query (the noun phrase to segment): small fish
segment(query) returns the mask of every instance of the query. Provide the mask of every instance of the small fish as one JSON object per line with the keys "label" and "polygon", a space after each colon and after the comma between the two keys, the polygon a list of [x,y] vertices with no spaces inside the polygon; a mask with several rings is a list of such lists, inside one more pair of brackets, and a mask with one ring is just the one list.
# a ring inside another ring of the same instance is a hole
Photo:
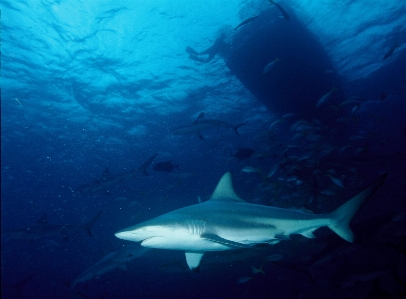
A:
{"label": "small fish", "polygon": [[354,106],[351,111],[351,114],[353,114],[359,109],[360,105],[359,103],[358,105]]}
{"label": "small fish", "polygon": [[239,285],[241,283],[245,283],[251,280],[253,278],[251,277],[240,277],[238,281]]}
{"label": "small fish", "polygon": [[271,129],[277,124],[281,122],[281,120],[279,119],[277,120],[276,120],[273,122],[272,123],[269,127],[269,130],[273,130]]}
{"label": "small fish", "polygon": [[257,274],[260,273],[264,274],[266,273],[262,270],[263,266],[262,264],[260,267],[261,268],[256,268],[256,267],[252,265],[251,268],[253,274]]}
{"label": "small fish", "polygon": [[274,165],[266,176],[268,178],[272,177],[277,171],[279,168],[279,163],[278,163]]}
{"label": "small fish", "polygon": [[395,45],[388,50],[385,54],[383,58],[383,60],[385,60],[391,56],[396,48],[399,46],[397,42]]}
{"label": "small fish", "polygon": [[331,90],[320,98],[316,105],[316,107],[319,107],[325,103],[330,98],[333,93],[333,92],[337,91],[337,89],[333,87]]}
{"label": "small fish", "polygon": [[272,69],[276,62],[280,61],[281,60],[276,57],[274,60],[266,65],[263,70],[263,74],[266,74],[267,73]]}
{"label": "small fish", "polygon": [[242,168],[241,171],[241,172],[252,173],[262,173],[260,172],[262,171],[257,168],[250,166],[246,166]]}
{"label": "small fish", "polygon": [[278,8],[281,13],[283,17],[286,21],[290,21],[290,17],[286,11],[278,4],[271,0],[268,0],[272,3],[270,4],[273,4]]}
{"label": "small fish", "polygon": [[344,188],[344,186],[341,180],[337,178],[330,175],[327,176],[331,179],[331,180],[333,183],[342,188]]}
{"label": "small fish", "polygon": [[299,178],[296,176],[289,176],[284,179],[288,182],[290,182],[295,181]]}
{"label": "small fish", "polygon": [[233,29],[234,31],[238,29],[238,28],[251,22],[255,20],[259,15],[254,15],[256,16],[253,16],[247,19],[242,22],[236,27]]}
{"label": "small fish", "polygon": [[18,103],[21,107],[22,106],[21,102],[16,98],[15,99]]}

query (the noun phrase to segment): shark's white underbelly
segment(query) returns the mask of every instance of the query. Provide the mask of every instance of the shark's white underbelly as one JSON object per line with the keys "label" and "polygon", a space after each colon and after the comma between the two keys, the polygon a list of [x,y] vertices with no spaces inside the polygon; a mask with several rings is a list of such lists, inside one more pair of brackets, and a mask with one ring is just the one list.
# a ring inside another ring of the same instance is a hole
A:
{"label": "shark's white underbelly", "polygon": [[201,238],[200,236],[194,235],[184,235],[178,234],[177,236],[167,237],[156,237],[150,238],[141,242],[142,247],[161,249],[179,250],[190,251],[218,251],[231,250],[235,248]]}

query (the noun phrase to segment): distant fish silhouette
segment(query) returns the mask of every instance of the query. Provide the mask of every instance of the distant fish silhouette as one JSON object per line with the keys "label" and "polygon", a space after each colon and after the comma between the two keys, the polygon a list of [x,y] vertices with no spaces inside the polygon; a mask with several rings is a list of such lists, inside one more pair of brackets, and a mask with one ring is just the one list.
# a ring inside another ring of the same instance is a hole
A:
{"label": "distant fish silhouette", "polygon": [[240,284],[245,283],[251,280],[253,278],[251,277],[241,277],[238,279],[238,283]]}
{"label": "distant fish silhouette", "polygon": [[238,28],[251,22],[255,20],[259,15],[254,15],[256,16],[253,16],[247,19],[242,22],[237,26],[233,29],[234,31],[238,29]]}
{"label": "distant fish silhouette", "polygon": [[41,239],[46,239],[50,240],[56,238],[61,238],[66,241],[70,238],[76,235],[81,231],[86,232],[90,237],[94,237],[93,236],[91,229],[96,221],[101,215],[103,211],[100,211],[96,216],[89,221],[85,223],[79,224],[66,224],[62,225],[50,224],[47,219],[47,214],[45,214],[39,218],[35,225],[23,228],[6,231],[2,231],[2,237],[10,239],[25,239],[31,242]]}
{"label": "distant fish silhouette", "polygon": [[235,154],[233,154],[233,157],[237,158],[239,161],[250,158],[255,152],[256,151],[250,148],[239,148]]}
{"label": "distant fish silhouette", "polygon": [[274,66],[276,62],[277,64],[277,62],[281,60],[276,57],[274,60],[266,65],[263,70],[263,74],[265,74],[269,72]]}
{"label": "distant fish silhouette", "polygon": [[327,102],[330,98],[332,94],[336,91],[337,91],[337,89],[333,87],[330,91],[322,96],[319,100],[316,105],[316,107],[319,107]]}
{"label": "distant fish silhouette", "polygon": [[100,178],[97,179],[82,185],[76,188],[75,191],[79,193],[88,193],[100,191],[107,192],[105,193],[109,194],[109,190],[108,190],[111,186],[115,186],[129,178],[135,177],[137,175],[141,173],[148,176],[147,169],[152,163],[155,158],[156,158],[157,154],[155,154],[149,158],[149,159],[136,169],[132,169],[128,171],[116,174],[111,174],[108,168],[106,168]]}
{"label": "distant fish silhouette", "polygon": [[187,53],[194,55],[199,55],[199,53],[189,46],[187,46],[185,50]]}
{"label": "distant fish silhouette", "polygon": [[229,129],[230,128],[234,131],[236,135],[239,135],[238,129],[242,126],[246,124],[246,122],[237,124],[236,125],[230,124],[224,121],[215,119],[209,119],[205,118],[203,111],[195,121],[189,124],[180,126],[174,129],[172,132],[173,135],[177,135],[196,134],[198,135],[200,139],[204,139],[200,132],[204,130],[211,129],[225,128]]}
{"label": "distant fish silhouette", "polygon": [[134,246],[128,246],[124,247],[117,251],[111,253],[107,255],[90,267],[80,274],[72,283],[71,288],[72,289],[79,283],[84,283],[95,278],[98,278],[106,273],[116,269],[120,269],[126,272],[128,262],[136,258],[139,258],[149,250],[148,248],[144,248],[138,245]]}
{"label": "distant fish silhouette", "polygon": [[178,168],[179,170],[179,166],[172,163],[171,160],[167,160],[169,161],[157,163],[153,168],[153,170],[158,171],[165,171],[170,173],[172,172],[174,168]]}
{"label": "distant fish silhouette", "polygon": [[399,46],[397,42],[396,44],[391,47],[385,54],[383,58],[383,60],[385,60],[391,56],[396,48]]}

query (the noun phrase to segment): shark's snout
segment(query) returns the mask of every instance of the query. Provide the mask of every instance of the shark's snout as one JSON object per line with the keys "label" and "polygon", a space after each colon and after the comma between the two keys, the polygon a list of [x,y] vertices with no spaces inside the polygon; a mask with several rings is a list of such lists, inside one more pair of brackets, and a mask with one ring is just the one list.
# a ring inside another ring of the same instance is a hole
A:
{"label": "shark's snout", "polygon": [[120,239],[136,242],[141,242],[152,237],[156,236],[160,227],[154,226],[150,226],[138,225],[133,227],[132,227],[119,231],[115,234],[116,237]]}
{"label": "shark's snout", "polygon": [[138,238],[141,237],[134,231],[123,230],[116,233],[115,234],[116,237],[120,239],[131,241],[142,241],[142,238]]}

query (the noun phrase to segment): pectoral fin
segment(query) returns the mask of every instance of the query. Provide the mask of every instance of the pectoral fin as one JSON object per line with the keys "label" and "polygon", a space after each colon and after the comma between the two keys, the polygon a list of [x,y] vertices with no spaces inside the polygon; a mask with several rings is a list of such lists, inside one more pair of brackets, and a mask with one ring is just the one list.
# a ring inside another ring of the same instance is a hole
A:
{"label": "pectoral fin", "polygon": [[213,234],[205,233],[207,234],[202,234],[201,237],[202,238],[218,243],[232,247],[243,248],[252,248],[251,246],[241,243],[240,243],[225,239],[217,235]]}
{"label": "pectoral fin", "polygon": [[198,272],[199,266],[202,258],[204,254],[204,252],[185,252],[186,260],[189,267],[192,271]]}

